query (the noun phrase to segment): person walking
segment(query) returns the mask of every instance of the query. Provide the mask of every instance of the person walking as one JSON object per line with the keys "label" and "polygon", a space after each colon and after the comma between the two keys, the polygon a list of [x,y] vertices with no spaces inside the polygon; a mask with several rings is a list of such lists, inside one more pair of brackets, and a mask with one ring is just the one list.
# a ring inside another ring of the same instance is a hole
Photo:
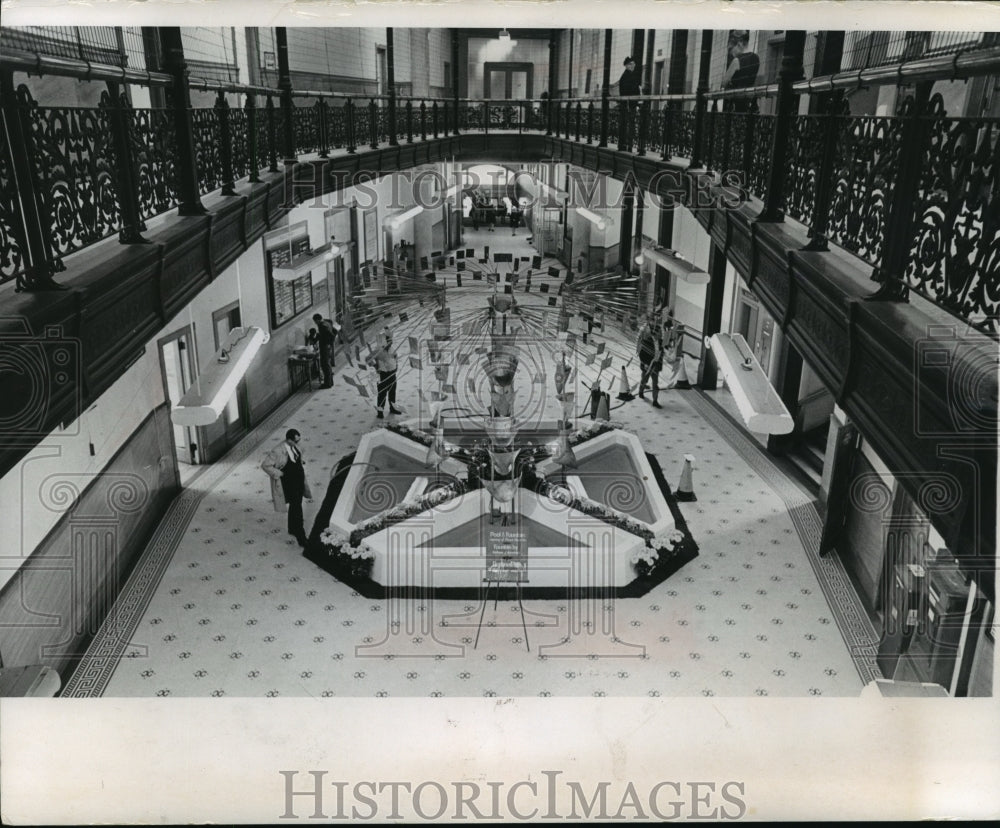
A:
{"label": "person walking", "polygon": [[384,419],[383,408],[388,399],[390,414],[397,415],[403,413],[395,407],[396,395],[396,383],[397,361],[396,356],[392,349],[392,334],[387,328],[384,333],[383,342],[375,354],[375,366],[379,376],[377,395],[377,418]]}
{"label": "person walking", "polygon": [[659,373],[662,368],[663,350],[659,332],[648,317],[644,316],[637,338],[637,353],[640,362],[641,374],[638,396],[645,399],[645,390],[647,382],[651,382],[653,407],[660,408],[658,401],[659,389]]}
{"label": "person walking", "polygon": [[297,429],[288,429],[285,441],[266,456],[261,467],[270,476],[272,501],[277,512],[287,512],[288,518],[287,525],[288,533],[295,537],[300,546],[306,546],[307,538],[304,528],[302,502],[304,498],[311,502],[313,497],[312,492],[304,472],[305,463],[299,445],[302,436]]}

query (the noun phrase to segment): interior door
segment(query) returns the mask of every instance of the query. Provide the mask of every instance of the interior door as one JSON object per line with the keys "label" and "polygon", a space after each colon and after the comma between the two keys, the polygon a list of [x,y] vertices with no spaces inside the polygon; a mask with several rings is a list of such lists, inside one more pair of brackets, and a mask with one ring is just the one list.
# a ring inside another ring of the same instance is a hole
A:
{"label": "interior door", "polygon": [[[194,368],[190,329],[185,329],[159,342],[161,368],[166,396],[172,408],[178,404],[192,383],[194,374]],[[176,455],[179,463],[189,465],[197,463],[197,446],[195,429],[174,424],[172,428]]]}
{"label": "interior door", "polygon": [[528,79],[528,75],[527,71],[511,71],[508,76],[505,92],[505,98],[508,100],[519,100],[527,98]]}

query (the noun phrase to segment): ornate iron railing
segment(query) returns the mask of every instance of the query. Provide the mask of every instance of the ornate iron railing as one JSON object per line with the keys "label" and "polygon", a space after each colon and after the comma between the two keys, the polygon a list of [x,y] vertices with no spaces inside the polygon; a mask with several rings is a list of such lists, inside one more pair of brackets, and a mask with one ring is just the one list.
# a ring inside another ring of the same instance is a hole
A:
{"label": "ornate iron railing", "polygon": [[174,123],[168,111],[161,109],[134,109],[132,113],[131,137],[133,157],[135,161],[140,217],[145,218],[156,216],[177,206],[176,167],[177,159]]}

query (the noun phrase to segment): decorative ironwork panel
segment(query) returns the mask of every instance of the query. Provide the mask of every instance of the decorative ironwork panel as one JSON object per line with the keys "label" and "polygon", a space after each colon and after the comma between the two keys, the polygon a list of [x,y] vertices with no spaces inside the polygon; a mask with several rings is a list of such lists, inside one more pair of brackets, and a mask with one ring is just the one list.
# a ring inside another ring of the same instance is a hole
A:
{"label": "decorative ironwork panel", "polygon": [[460,129],[465,130],[482,130],[484,127],[484,116],[485,104],[481,103],[470,103],[464,104],[459,104]]}
{"label": "decorative ironwork panel", "polygon": [[382,143],[387,141],[389,136],[389,111],[387,105],[376,106],[377,142]]}
{"label": "decorative ironwork panel", "polygon": [[230,109],[228,114],[231,143],[232,165],[234,182],[250,175],[248,119],[245,110],[235,107]]}
{"label": "decorative ironwork panel", "polygon": [[347,113],[347,106],[334,104],[328,107],[327,112],[328,134],[328,139],[332,148],[338,148],[347,146],[347,127],[346,123]]}
{"label": "decorative ironwork panel", "polygon": [[885,225],[891,192],[896,177],[901,143],[901,119],[885,117],[861,116],[841,120],[830,220],[829,239],[876,266],[881,263]]}
{"label": "decorative ironwork panel", "polygon": [[647,139],[646,143],[647,151],[651,151],[658,152],[662,150],[663,144],[663,120],[664,116],[662,110],[663,103],[654,101],[649,104],[649,109],[647,117]]}
{"label": "decorative ironwork panel", "polygon": [[367,146],[370,142],[370,111],[367,103],[362,102],[355,105],[353,110],[354,114],[354,132],[355,142],[358,147]]}
{"label": "decorative ironwork panel", "polygon": [[939,114],[930,126],[930,136],[914,212],[914,236],[905,278],[910,288],[984,331],[999,333],[997,315],[1000,311],[1000,139],[1000,125],[990,120],[940,117],[940,98],[935,96],[934,102]]}
{"label": "decorative ironwork panel", "polygon": [[494,129],[517,129],[519,117],[518,107],[510,104],[498,104],[490,106],[490,126]]}
{"label": "decorative ironwork panel", "polygon": [[40,108],[32,99],[26,87],[20,86],[17,91],[20,104],[27,106],[35,161],[34,174],[42,212],[49,221],[48,241],[55,256],[60,257],[118,232],[122,223],[117,193],[116,164],[111,121],[106,111],[98,108]]}
{"label": "decorative ironwork panel", "polygon": [[320,143],[319,128],[319,113],[312,104],[308,106],[297,106],[293,108],[294,116],[293,120],[295,132],[296,153],[309,153],[318,152]]}
{"label": "decorative ironwork panel", "polygon": [[221,158],[219,150],[221,136],[217,114],[214,109],[193,109],[191,113],[195,148],[195,159],[198,173],[199,191],[202,195],[220,188],[223,184]]}
{"label": "decorative ironwork panel", "polygon": [[786,214],[809,226],[813,224],[817,186],[827,129],[836,128],[827,116],[801,115],[793,119],[790,127],[789,144],[786,160],[788,169],[785,181],[784,208]]}
{"label": "decorative ironwork panel", "polygon": [[663,153],[665,157],[675,157],[689,158],[693,157],[695,115],[694,111],[669,110],[667,114],[664,129],[667,134],[664,139]]}
{"label": "decorative ironwork panel", "polygon": [[767,115],[753,115],[753,138],[750,168],[747,172],[747,190],[762,200],[766,194],[771,161],[771,152],[773,141],[775,116]]}
{"label": "decorative ironwork panel", "polygon": [[132,109],[131,114],[132,121],[130,136],[137,177],[140,215],[147,218],[163,213],[177,205],[176,166],[177,153],[173,117],[168,109]]}
{"label": "decorative ironwork panel", "polygon": [[618,140],[620,125],[620,112],[621,104],[614,106],[609,106],[608,135],[608,144],[616,144]]}
{"label": "decorative ironwork panel", "polygon": [[751,128],[750,119],[756,116],[744,113],[730,112],[726,114],[730,133],[727,156],[719,167],[722,172],[735,172],[740,174],[741,181],[745,183],[747,179],[746,160],[744,156],[744,151],[749,129]]}
{"label": "decorative ironwork panel", "polygon": [[22,216],[17,206],[17,191],[5,119],[0,118],[0,284],[16,277],[25,270],[25,262],[24,257],[26,245]]}
{"label": "decorative ironwork panel", "polygon": [[257,143],[257,159],[258,169],[267,169],[270,165],[270,145],[268,115],[268,110],[266,107],[266,99],[259,99],[258,111],[256,121]]}
{"label": "decorative ironwork panel", "polygon": [[706,112],[706,128],[711,141],[711,150],[712,166],[716,171],[723,170],[727,164],[725,137],[727,118],[727,113],[721,112]]}

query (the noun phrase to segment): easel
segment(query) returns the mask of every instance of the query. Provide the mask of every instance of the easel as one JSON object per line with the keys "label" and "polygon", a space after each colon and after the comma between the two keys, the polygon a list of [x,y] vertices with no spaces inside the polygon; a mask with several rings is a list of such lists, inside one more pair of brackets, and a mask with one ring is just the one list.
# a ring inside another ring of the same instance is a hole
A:
{"label": "easel", "polygon": [[495,586],[495,598],[494,611],[498,605],[500,583],[514,583],[525,637],[526,648],[530,653],[530,646],[526,626],[525,613],[522,600],[521,585],[526,579],[526,567],[523,562],[509,558],[505,558],[495,562],[488,567],[484,579],[486,585],[474,647],[477,648],[491,584]]}

